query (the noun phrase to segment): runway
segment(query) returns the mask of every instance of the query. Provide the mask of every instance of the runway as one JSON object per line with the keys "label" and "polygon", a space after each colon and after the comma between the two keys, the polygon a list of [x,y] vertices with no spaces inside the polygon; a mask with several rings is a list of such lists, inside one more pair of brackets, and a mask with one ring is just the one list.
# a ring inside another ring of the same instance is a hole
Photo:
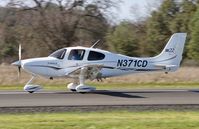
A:
{"label": "runway", "polygon": [[152,105],[199,105],[199,90],[184,89],[182,90],[148,90],[147,89],[143,90],[119,91],[105,91],[100,90],[93,93],[90,93],[82,94],[70,92],[60,91],[46,91],[30,94],[26,92],[20,91],[0,91],[0,107],[2,108],[11,107],[9,108],[16,107],[47,107],[54,106],[58,107],[77,106],[121,106]]}

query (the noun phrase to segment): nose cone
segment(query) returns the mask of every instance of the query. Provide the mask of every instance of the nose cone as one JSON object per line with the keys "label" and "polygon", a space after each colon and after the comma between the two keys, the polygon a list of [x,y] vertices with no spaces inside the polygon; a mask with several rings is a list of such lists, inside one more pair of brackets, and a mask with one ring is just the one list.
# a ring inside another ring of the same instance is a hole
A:
{"label": "nose cone", "polygon": [[17,62],[13,62],[12,65],[15,66],[21,66],[21,61],[15,61]]}

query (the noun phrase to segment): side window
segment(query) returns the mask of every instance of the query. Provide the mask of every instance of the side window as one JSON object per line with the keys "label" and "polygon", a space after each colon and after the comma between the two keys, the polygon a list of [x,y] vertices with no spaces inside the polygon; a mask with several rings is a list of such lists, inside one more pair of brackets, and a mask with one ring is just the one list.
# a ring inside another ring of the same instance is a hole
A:
{"label": "side window", "polygon": [[105,55],[101,53],[93,51],[90,51],[88,57],[88,61],[90,61],[103,60],[105,57]]}
{"label": "side window", "polygon": [[69,55],[68,60],[83,60],[84,54],[85,54],[85,50],[78,49],[74,49],[73,51],[72,49]]}

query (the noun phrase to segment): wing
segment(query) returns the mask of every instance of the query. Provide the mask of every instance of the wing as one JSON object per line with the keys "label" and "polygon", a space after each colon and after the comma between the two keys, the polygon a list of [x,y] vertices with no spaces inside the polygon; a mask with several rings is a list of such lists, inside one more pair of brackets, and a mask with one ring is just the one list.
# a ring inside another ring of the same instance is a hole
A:
{"label": "wing", "polygon": [[80,76],[82,69],[83,67],[84,78],[86,79],[95,80],[93,79],[101,80],[102,76],[102,73],[100,72],[102,68],[105,68],[114,69],[114,67],[111,67],[98,64],[91,64],[93,65],[88,64],[90,65],[85,65],[78,67],[74,70],[66,74],[66,76],[73,77],[71,78],[76,78]]}

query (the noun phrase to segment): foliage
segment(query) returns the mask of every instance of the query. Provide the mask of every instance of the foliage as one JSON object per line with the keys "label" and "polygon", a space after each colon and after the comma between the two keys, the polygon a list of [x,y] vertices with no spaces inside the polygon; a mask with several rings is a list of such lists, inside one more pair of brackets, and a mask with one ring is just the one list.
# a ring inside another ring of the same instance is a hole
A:
{"label": "foliage", "polygon": [[116,7],[118,0],[107,0],[103,1],[95,0],[92,1],[88,0],[58,0],[54,1],[48,0],[31,0],[34,6],[33,6],[22,0],[10,0],[10,3],[5,7],[0,7],[0,47],[2,48],[0,51],[0,62],[11,62],[17,59],[18,44],[21,43],[23,49],[22,54],[22,58],[45,56],[58,49],[64,47],[80,45],[85,46],[91,46],[92,42],[100,39],[103,43],[100,48],[116,51],[115,52],[128,55],[129,56],[153,56],[159,54],[172,34],[178,32],[185,32],[188,34],[186,46],[183,58],[189,58],[198,61],[198,52],[199,54],[198,45],[199,33],[197,29],[199,25],[198,14],[199,11],[198,0],[164,0],[159,8],[155,10],[153,10],[150,16],[144,20],[135,22],[127,21],[121,22],[116,25],[111,23],[109,18],[113,16],[109,11],[111,9]]}
{"label": "foliage", "polygon": [[188,46],[189,54],[188,56],[193,59],[197,61],[198,63],[199,61],[199,29],[198,31],[199,25],[199,9],[198,9],[195,14],[190,24],[191,32],[191,38],[190,42]]}
{"label": "foliage", "polygon": [[110,45],[110,46],[113,50],[122,54],[124,54],[130,56],[137,56],[139,55],[137,50],[139,45],[138,44],[138,38],[136,37],[135,26],[132,25],[132,24],[125,22],[124,22],[119,25],[120,26],[115,27],[113,31],[108,33],[107,36],[107,41]]}
{"label": "foliage", "polygon": [[159,10],[155,11],[152,13],[151,18],[148,19],[147,24],[147,40],[148,44],[147,45],[149,54],[152,55],[157,55],[161,51],[172,34],[171,30],[170,29],[170,25],[172,20],[175,16],[178,10],[177,6],[176,5],[175,1],[171,0],[165,0]]}
{"label": "foliage", "polygon": [[192,19],[197,9],[197,4],[193,3],[193,1],[182,0],[184,1],[181,4],[180,2],[180,7],[179,14],[178,12],[175,18],[174,18],[170,26],[170,28],[172,32],[172,33],[179,32],[185,32],[187,33],[186,46],[184,52],[184,56],[182,57],[187,58],[189,51],[188,52],[187,47],[190,43],[191,35],[191,29],[190,22]]}
{"label": "foliage", "polygon": [[190,1],[184,0],[180,2],[172,0],[165,0],[157,11],[154,11],[151,16],[152,17],[147,20],[147,40],[148,44],[147,46],[149,51],[147,52],[151,55],[155,55],[159,53],[161,51],[172,34],[178,32],[185,32],[188,34],[187,39],[184,55],[183,57],[186,58],[187,56],[187,45],[190,40],[191,36],[190,22],[193,17],[194,13],[196,12],[197,6],[198,1],[192,0]]}
{"label": "foliage", "polygon": [[[51,52],[56,50],[60,48],[77,45],[84,45],[88,44],[90,46],[91,42],[99,39],[103,40],[105,35],[108,28],[108,25],[105,13],[107,10],[107,8],[114,6],[114,2],[110,0],[103,2],[99,2],[95,1],[91,2],[79,0],[73,0],[69,2],[66,0],[62,0],[51,2],[51,0],[44,1],[42,0],[31,0],[35,6],[31,6],[25,2],[20,0],[12,0],[8,5],[8,12],[6,7],[4,13],[4,14],[8,14],[7,17],[0,17],[5,20],[0,19],[9,31],[5,30],[6,35],[5,35],[3,40],[4,44],[11,43],[16,45],[14,47],[21,43],[24,49],[23,54],[25,58],[36,56],[47,56]],[[14,42],[11,41],[10,37],[16,41]],[[6,39],[10,39],[7,42]],[[35,49],[39,47],[41,49]],[[17,52],[13,53],[17,55]],[[17,37],[14,39],[12,38]]]}

